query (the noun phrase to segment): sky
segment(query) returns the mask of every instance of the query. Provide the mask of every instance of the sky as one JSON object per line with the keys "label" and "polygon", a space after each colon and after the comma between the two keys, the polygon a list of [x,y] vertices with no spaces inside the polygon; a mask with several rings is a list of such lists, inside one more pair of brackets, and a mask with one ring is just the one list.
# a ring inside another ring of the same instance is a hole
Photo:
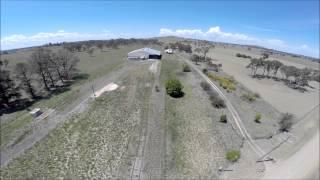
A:
{"label": "sky", "polygon": [[256,45],[283,51],[319,58],[319,0],[282,0],[278,1],[274,0],[265,1],[261,0],[237,1],[220,1],[172,0],[140,1],[136,0],[126,1],[122,0],[118,1],[103,0],[95,1],[75,0],[67,1],[55,0],[17,1],[1,0],[1,46],[2,50],[40,45],[51,42],[74,41],[96,39],[127,38],[141,38],[173,35],[183,37],[203,39],[214,41]]}

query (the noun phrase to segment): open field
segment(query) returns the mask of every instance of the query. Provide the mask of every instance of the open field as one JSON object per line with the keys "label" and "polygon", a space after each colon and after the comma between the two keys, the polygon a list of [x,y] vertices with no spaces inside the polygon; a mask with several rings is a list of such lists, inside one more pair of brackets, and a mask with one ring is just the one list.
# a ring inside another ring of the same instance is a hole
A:
{"label": "open field", "polygon": [[218,177],[218,168],[221,166],[227,166],[228,163],[225,158],[225,154],[228,150],[239,149],[241,144],[241,138],[230,123],[225,124],[218,121],[222,113],[229,115],[228,111],[223,110],[219,110],[212,107],[206,94],[200,87],[201,78],[195,72],[185,73],[182,72],[182,61],[174,55],[169,58],[162,61],[162,81],[164,82],[167,78],[174,77],[180,79],[184,87],[184,97],[180,98],[173,98],[167,95],[166,98],[166,111],[167,135],[166,142],[167,154],[165,174],[167,178],[182,178],[193,177],[214,178]]}
{"label": "open field", "polygon": [[148,70],[149,65],[145,64],[140,66],[123,79],[119,79],[118,83],[123,87],[114,91],[105,94],[98,98],[91,104],[89,109],[81,113],[74,115],[62,124],[47,137],[35,145],[22,156],[11,162],[8,166],[1,170],[2,178],[8,178],[14,176],[18,178],[29,177],[41,177],[56,178],[60,177],[79,178],[109,178],[128,175],[129,178],[132,158],[136,155],[139,138],[139,134],[147,116],[147,104],[151,88],[148,84],[152,83],[153,79]]}
{"label": "open field", "polygon": [[[314,141],[308,141],[318,138],[319,113],[317,108],[310,110],[319,104],[319,83],[312,81],[304,93],[286,86],[281,82],[270,79],[251,78],[250,71],[246,67],[250,60],[236,57],[235,53],[242,53],[259,58],[261,50],[253,48],[250,51],[245,47],[217,45],[210,49],[208,56],[222,64],[222,69],[218,72],[201,73],[202,69],[207,67],[206,63],[201,62],[197,65],[190,66],[191,72],[182,72],[183,65],[190,62],[190,54],[180,52],[170,55],[164,53],[161,61],[127,61],[126,56],[129,51],[146,46],[137,43],[131,45],[121,46],[117,49],[96,50],[92,56],[84,52],[74,53],[80,58],[79,67],[82,76],[68,90],[37,101],[29,109],[37,107],[54,111],[46,118],[36,122],[26,110],[19,111],[1,116],[1,179],[9,179],[13,177],[20,179],[45,177],[53,179],[62,178],[98,178],[143,179],[206,178],[210,179],[225,178],[240,178],[282,177],[286,177],[285,171],[287,164],[293,164],[307,154],[314,153]],[[212,104],[211,95],[201,86],[201,82],[206,81],[206,77],[216,86],[215,90],[225,98],[226,107],[217,107]],[[169,78],[176,78],[182,82],[184,97],[174,98],[166,94],[165,83]],[[286,56],[272,55],[269,59],[278,59],[285,64],[305,67],[316,68],[314,62]],[[293,129],[288,133],[279,133],[280,116],[284,111],[295,114]],[[27,50],[7,55],[11,68],[31,52]],[[226,153],[231,150],[239,150],[241,158],[233,163],[226,160]],[[268,156],[274,158],[275,162],[255,162],[263,155],[276,147]],[[104,91],[104,87],[113,82],[120,86],[115,91]],[[311,172],[299,175],[304,177],[314,173],[314,164],[318,163],[309,158]],[[92,86],[96,92],[105,92],[96,98],[92,98]],[[221,122],[222,114],[226,116],[227,122]],[[175,42],[171,39],[159,38],[166,42]],[[150,45],[161,51],[163,47]],[[293,170],[300,167],[296,165],[291,167]],[[223,172],[219,168],[228,170]],[[281,171],[275,171],[278,167]]]}
{"label": "open field", "polygon": [[[93,56],[89,56],[86,52],[79,52],[75,54],[80,57],[79,68],[80,72],[88,77],[81,80],[72,85],[70,90],[60,93],[54,94],[48,98],[43,99],[33,104],[29,109],[36,107],[38,107],[42,109],[49,108],[59,109],[63,110],[66,105],[74,101],[78,97],[85,91],[89,91],[87,89],[83,88],[83,84],[87,84],[91,82],[94,84],[96,80],[101,79],[109,73],[117,69],[121,68],[124,64],[126,57],[126,53],[129,51],[142,46],[143,45],[134,45],[130,46],[125,46],[118,49],[112,50],[112,52],[108,51],[104,51],[96,50]],[[4,114],[1,118],[1,127],[4,133],[1,145],[8,141],[4,136],[10,136],[5,131],[12,132],[23,127],[31,121],[32,118],[25,109],[24,111],[19,111],[8,115]],[[30,56],[30,51],[18,51],[17,53],[6,55],[2,57],[9,60],[9,67],[13,68],[16,63],[26,61],[26,57]]]}
{"label": "open field", "polygon": [[[239,52],[247,54],[251,56],[255,56],[259,57],[260,56],[244,49],[224,49],[220,47],[216,47],[210,51],[209,56],[213,58],[218,60],[222,65],[222,69],[228,74],[233,76],[236,80],[240,82],[246,87],[252,91],[260,94],[262,98],[273,106],[277,109],[282,112],[289,112],[294,114],[298,117],[302,116],[318,104],[319,104],[319,82],[310,82],[310,85],[314,88],[307,88],[308,91],[303,93],[285,86],[282,82],[274,81],[274,80],[265,78],[263,79],[252,78],[250,75],[250,70],[246,68],[250,61],[249,59],[241,58],[236,57],[235,54]],[[274,58],[272,56],[268,59],[276,59],[280,60],[285,64],[290,65],[294,65],[298,67],[319,68],[319,64],[313,62],[309,62],[305,60],[298,60],[291,62],[291,58],[282,59]],[[278,71],[278,75],[280,78],[280,74]],[[305,64],[302,62],[306,62]]]}

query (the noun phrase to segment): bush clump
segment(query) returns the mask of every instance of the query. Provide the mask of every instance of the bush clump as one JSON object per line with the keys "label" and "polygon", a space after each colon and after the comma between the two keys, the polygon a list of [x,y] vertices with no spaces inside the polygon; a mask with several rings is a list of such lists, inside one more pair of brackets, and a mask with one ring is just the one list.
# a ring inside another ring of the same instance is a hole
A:
{"label": "bush clump", "polygon": [[226,159],[230,161],[231,162],[236,162],[240,157],[240,151],[236,150],[230,150],[232,151],[228,151],[226,154]]}
{"label": "bush clump", "polygon": [[210,91],[209,95],[209,99],[210,99],[212,105],[216,108],[225,108],[226,106],[224,101],[217,93]]}
{"label": "bush clump", "polygon": [[251,59],[252,57],[248,55],[239,53],[238,54],[237,52],[236,57],[248,58]]}
{"label": "bush clump", "polygon": [[184,73],[185,72],[191,72],[191,70],[189,66],[190,65],[185,64],[184,63],[182,68]]}
{"label": "bush clump", "polygon": [[261,121],[260,121],[262,117],[263,116],[259,113],[256,113],[254,121],[257,123],[261,123]]}
{"label": "bush clump", "polygon": [[257,93],[244,93],[246,94],[242,94],[241,98],[242,96],[243,99],[248,101],[251,102],[255,101],[257,98],[260,98],[260,95]]}
{"label": "bush clump", "polygon": [[202,71],[203,73],[207,75],[208,71],[205,67]]}
{"label": "bush clump", "polygon": [[227,123],[227,118],[226,114],[222,114],[220,117],[220,122],[225,123]]}
{"label": "bush clump", "polygon": [[289,132],[293,124],[293,118],[294,118],[293,114],[287,113],[286,113],[282,115],[280,120],[279,123],[280,128],[279,129],[280,132]]}
{"label": "bush clump", "polygon": [[166,81],[166,90],[167,94],[168,94],[172,97],[179,98],[177,97],[182,97],[184,94],[182,90],[183,89],[183,85],[181,83],[178,79],[170,79]]}
{"label": "bush clump", "polygon": [[202,81],[200,84],[200,85],[204,91],[208,91],[211,90],[211,87],[209,83]]}
{"label": "bush clump", "polygon": [[220,86],[227,90],[227,92],[231,92],[235,90],[236,90],[236,82],[233,77],[221,76],[216,75],[211,73],[209,73],[207,74],[209,78],[215,81],[218,81]]}

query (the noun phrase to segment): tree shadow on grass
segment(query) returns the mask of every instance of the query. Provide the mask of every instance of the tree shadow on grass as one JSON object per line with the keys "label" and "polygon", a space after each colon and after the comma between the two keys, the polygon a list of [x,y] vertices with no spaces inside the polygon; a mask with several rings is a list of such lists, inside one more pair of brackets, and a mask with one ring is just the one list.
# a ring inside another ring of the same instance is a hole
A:
{"label": "tree shadow on grass", "polygon": [[184,97],[185,93],[181,91],[180,93],[170,94],[168,95],[171,97],[176,99]]}
{"label": "tree shadow on grass", "polygon": [[13,112],[24,110],[28,108],[33,105],[36,101],[35,100],[31,100],[27,98],[22,98],[24,99],[18,99],[11,102],[7,105],[0,105],[0,117],[2,114],[6,114],[15,113]]}

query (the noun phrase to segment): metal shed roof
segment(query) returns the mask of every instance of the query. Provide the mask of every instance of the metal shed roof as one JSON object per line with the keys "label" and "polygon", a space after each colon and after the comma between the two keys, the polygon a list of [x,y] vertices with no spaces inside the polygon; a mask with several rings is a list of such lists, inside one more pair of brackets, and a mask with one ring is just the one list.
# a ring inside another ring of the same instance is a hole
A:
{"label": "metal shed roof", "polygon": [[135,53],[142,52],[146,53],[150,55],[150,54],[153,55],[161,55],[161,52],[157,50],[152,49],[147,47],[139,49],[129,52],[128,55],[132,53],[134,54]]}

